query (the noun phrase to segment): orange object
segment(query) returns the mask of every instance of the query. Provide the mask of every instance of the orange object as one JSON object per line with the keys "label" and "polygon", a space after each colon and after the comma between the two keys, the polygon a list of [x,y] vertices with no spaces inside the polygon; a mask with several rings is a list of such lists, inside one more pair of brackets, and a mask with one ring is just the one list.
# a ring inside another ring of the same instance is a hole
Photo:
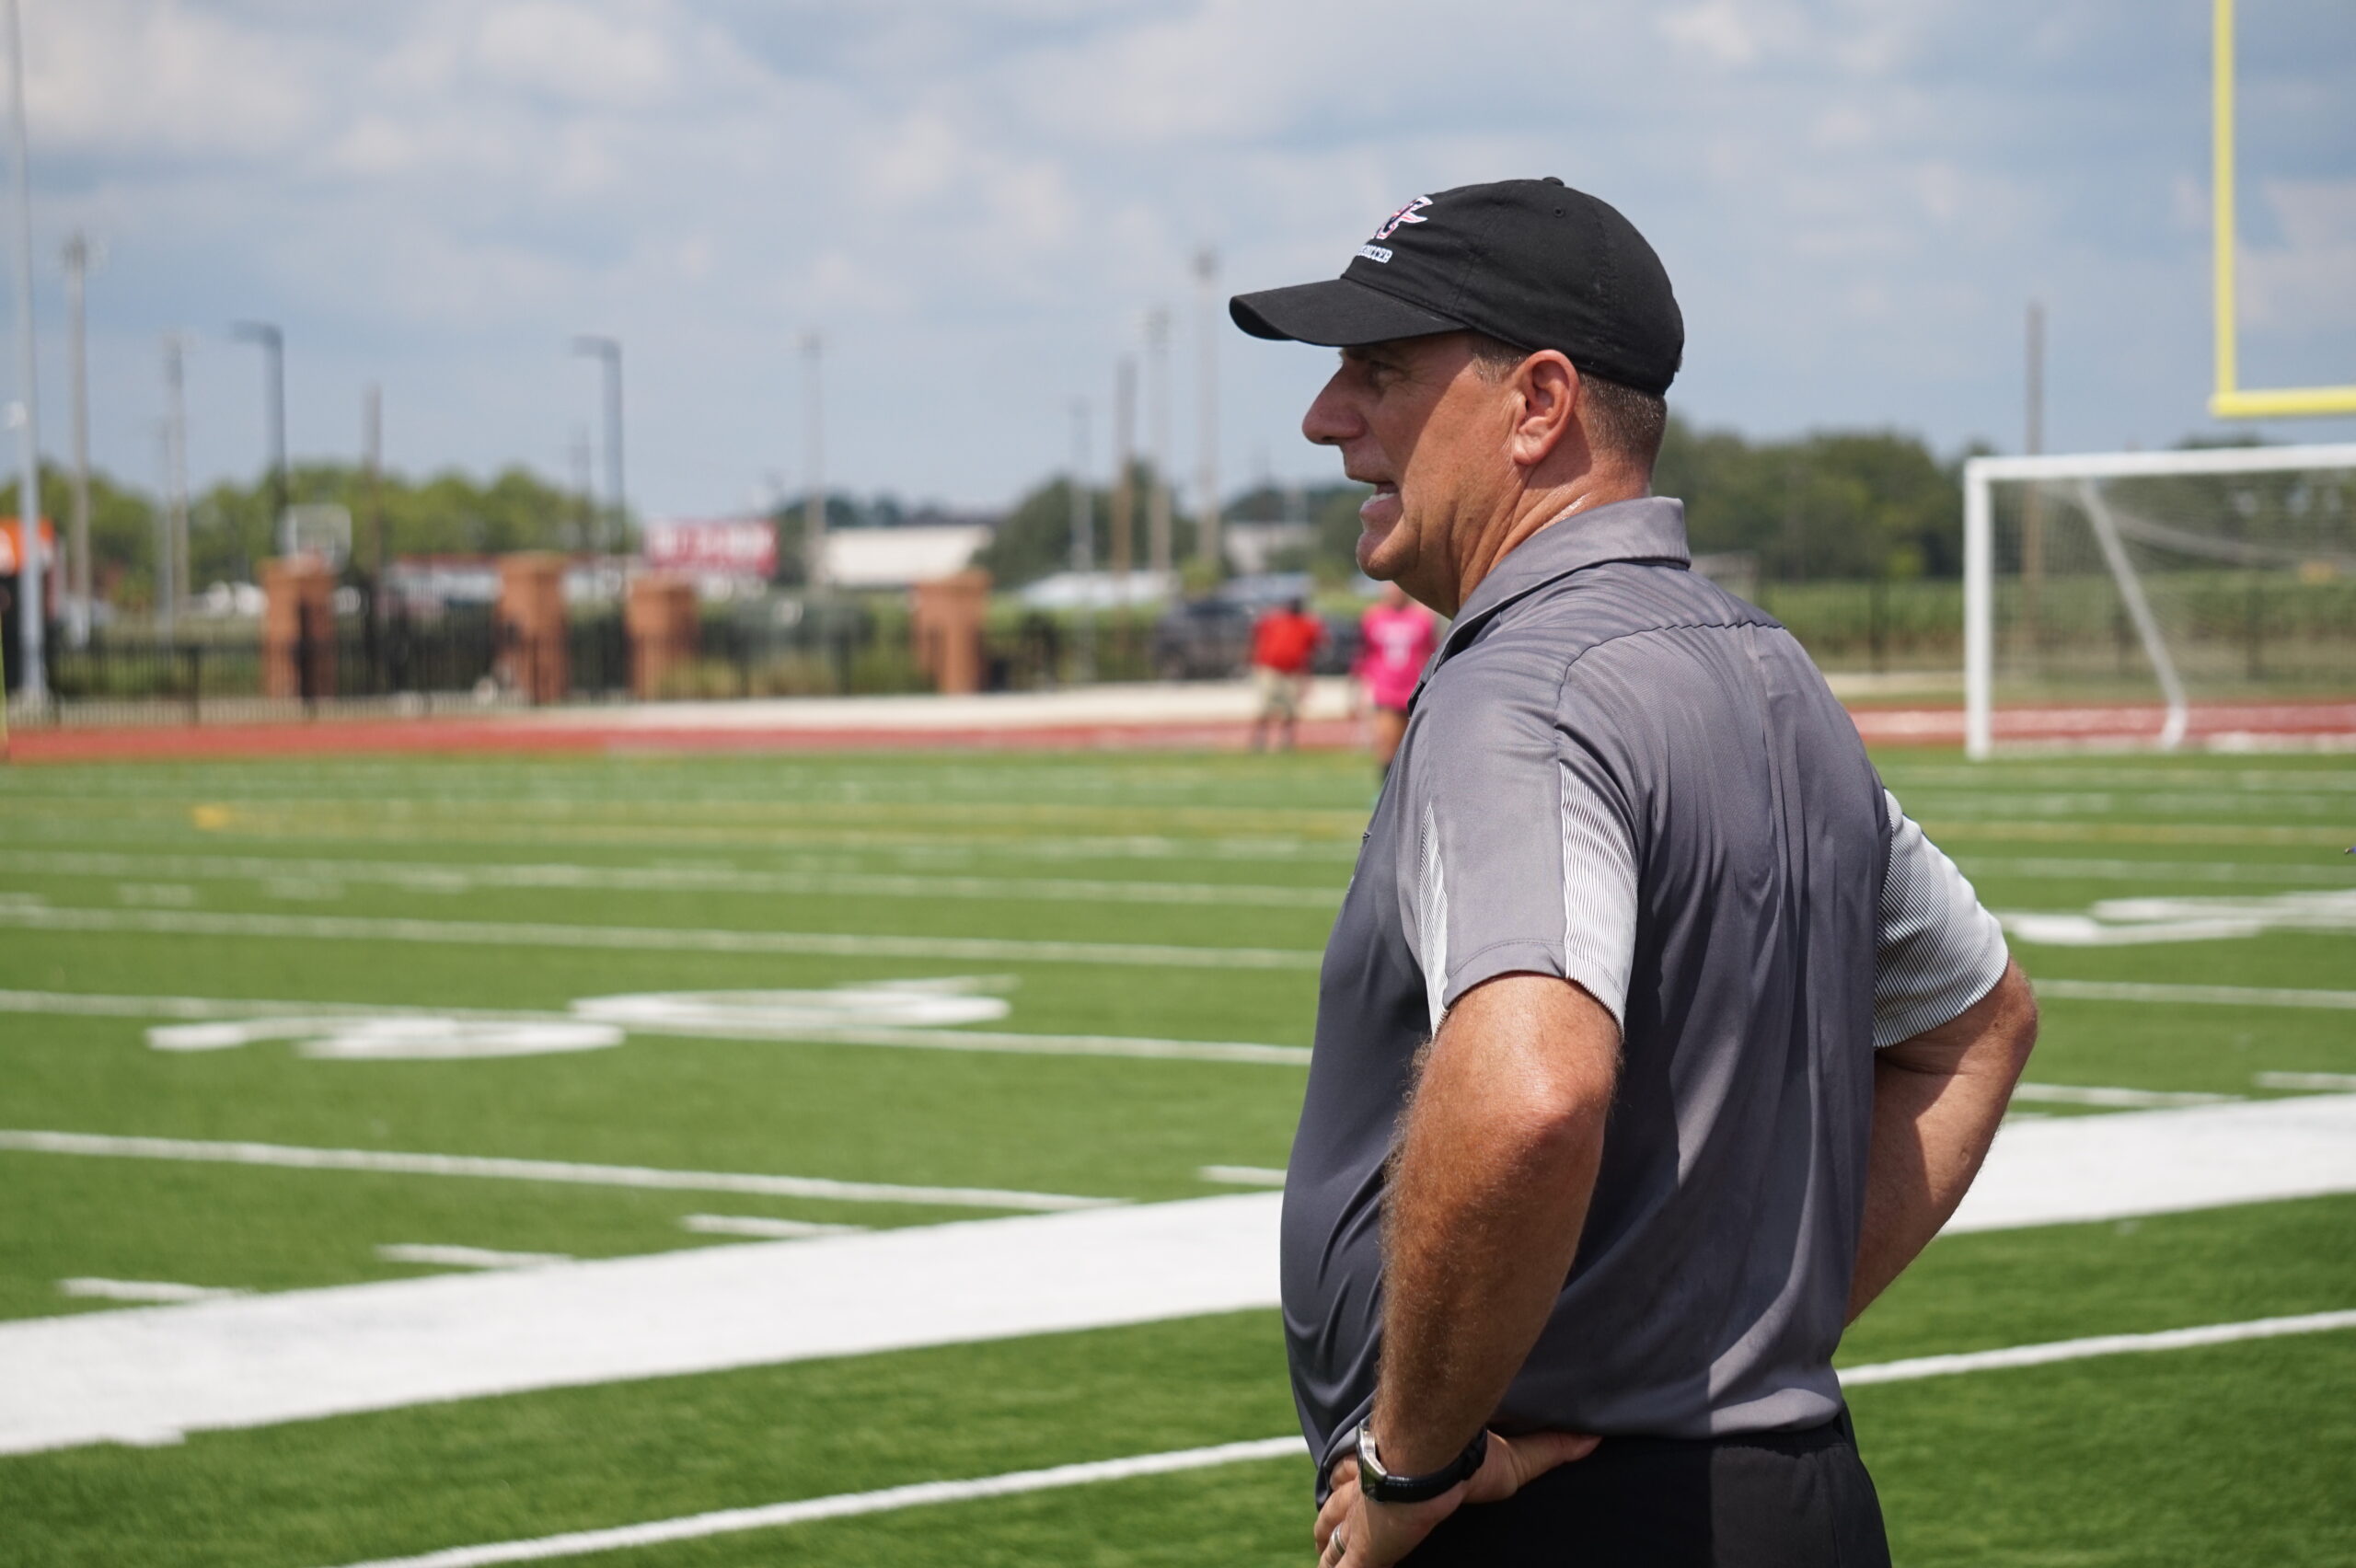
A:
{"label": "orange object", "polygon": [[263,622],[264,692],[269,697],[310,700],[335,696],[336,633],[333,607],[334,574],[319,557],[305,555],[268,559],[261,563],[261,583],[266,600]]}
{"label": "orange object", "polygon": [[948,695],[979,692],[984,682],[983,622],[992,579],[987,571],[969,569],[941,579],[917,584],[914,590],[911,628],[918,664],[933,679],[938,691]]}
{"label": "orange object", "polygon": [[693,661],[698,651],[699,628],[694,585],[685,578],[653,573],[631,580],[626,607],[626,625],[630,645],[632,695],[641,700],[662,696],[673,672]]}
{"label": "orange object", "polygon": [[1308,674],[1316,651],[1325,639],[1325,628],[1316,617],[1280,606],[1265,613],[1254,626],[1253,663],[1260,667],[1292,674]]}
{"label": "orange object", "polygon": [[502,665],[506,683],[535,704],[561,701],[569,693],[569,651],[562,587],[562,557],[548,552],[523,552],[502,557],[499,612]]}
{"label": "orange object", "polygon": [[[0,576],[15,576],[21,571],[24,559],[21,520],[15,517],[0,518]],[[53,571],[57,563],[56,533],[51,519],[42,518],[38,521],[38,533],[41,548],[41,563],[46,571]]]}

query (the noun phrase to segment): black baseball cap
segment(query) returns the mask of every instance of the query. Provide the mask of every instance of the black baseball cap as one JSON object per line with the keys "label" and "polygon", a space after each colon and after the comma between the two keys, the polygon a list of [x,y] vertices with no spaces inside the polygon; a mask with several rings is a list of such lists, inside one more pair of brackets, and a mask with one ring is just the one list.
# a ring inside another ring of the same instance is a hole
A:
{"label": "black baseball cap", "polygon": [[1667,273],[1655,251],[1631,223],[1611,205],[1551,178],[1467,185],[1415,198],[1385,219],[1336,279],[1233,296],[1229,308],[1235,323],[1252,336],[1340,347],[1470,329],[1526,350],[1557,349],[1581,371],[1655,395],[1666,392],[1680,365],[1684,327]]}

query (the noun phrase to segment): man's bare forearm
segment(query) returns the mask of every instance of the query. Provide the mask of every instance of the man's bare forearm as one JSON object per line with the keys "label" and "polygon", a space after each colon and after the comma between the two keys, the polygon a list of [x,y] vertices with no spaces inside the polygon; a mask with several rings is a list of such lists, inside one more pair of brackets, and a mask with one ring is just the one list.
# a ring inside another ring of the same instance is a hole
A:
{"label": "man's bare forearm", "polygon": [[2027,982],[2016,965],[2011,963],[1990,994],[1947,1024],[1877,1054],[1865,1216],[1847,1315],[1852,1321],[1911,1263],[1953,1214],[1981,1168],[2037,1035],[2037,1012]]}
{"label": "man's bare forearm", "polygon": [[1511,974],[1470,991],[1452,1009],[1430,1051],[1393,1162],[1386,1207],[1383,1348],[1373,1424],[1386,1468],[1418,1474],[1445,1465],[1481,1429],[1537,1339],[1568,1274],[1595,1182],[1616,1068],[1620,1035],[1609,1013],[1576,986],[1550,976]]}

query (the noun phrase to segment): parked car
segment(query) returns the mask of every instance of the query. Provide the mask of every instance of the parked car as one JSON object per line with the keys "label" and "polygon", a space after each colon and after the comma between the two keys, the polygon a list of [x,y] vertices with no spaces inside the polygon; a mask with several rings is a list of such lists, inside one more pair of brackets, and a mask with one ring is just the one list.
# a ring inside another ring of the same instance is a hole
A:
{"label": "parked car", "polygon": [[[1150,649],[1153,670],[1163,680],[1233,679],[1243,675],[1249,667],[1253,628],[1260,615],[1276,604],[1308,596],[1307,578],[1288,575],[1280,592],[1269,593],[1266,579],[1240,579],[1211,594],[1172,605],[1154,624]],[[1320,615],[1328,633],[1314,660],[1314,672],[1321,674],[1345,674],[1355,661],[1359,637],[1356,617]]]}

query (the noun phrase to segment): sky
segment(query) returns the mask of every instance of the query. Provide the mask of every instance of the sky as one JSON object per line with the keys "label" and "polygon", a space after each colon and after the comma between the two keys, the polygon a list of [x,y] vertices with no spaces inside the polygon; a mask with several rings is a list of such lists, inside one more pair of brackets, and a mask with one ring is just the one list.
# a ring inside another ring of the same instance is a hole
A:
{"label": "sky", "polygon": [[[962,507],[999,507],[1073,460],[1080,403],[1092,470],[1108,470],[1115,363],[1144,354],[1147,313],[1169,310],[1172,467],[1192,481],[1200,469],[1204,313],[1195,259],[1216,254],[1218,484],[1333,479],[1336,460],[1299,439],[1298,417],[1332,364],[1329,352],[1248,340],[1224,323],[1224,293],[1333,276],[1381,218],[1413,196],[1479,179],[1552,173],[1619,206],[1662,253],[1686,314],[1689,350],[1670,402],[1691,421],[1763,437],[1826,428],[1897,428],[1950,451],[2023,444],[2023,312],[2036,299],[2049,316],[2048,450],[2164,445],[2204,431],[2210,378],[2208,3],[2189,0],[24,0],[43,446],[67,450],[62,242],[78,229],[105,248],[88,290],[94,460],[133,485],[159,482],[163,334],[189,334],[190,462],[198,483],[257,474],[264,458],[260,356],[230,325],[267,319],[285,331],[289,441],[297,460],[356,457],[365,386],[383,387],[387,463],[407,472],[525,465],[561,481],[599,419],[595,364],[568,351],[580,332],[623,343],[629,500],[649,516],[734,513],[809,483],[804,333],[820,335],[826,483]],[[2356,8],[2342,0],[2240,0],[2243,384],[2356,384]],[[2259,426],[2273,440],[2356,440],[2356,420]]]}

